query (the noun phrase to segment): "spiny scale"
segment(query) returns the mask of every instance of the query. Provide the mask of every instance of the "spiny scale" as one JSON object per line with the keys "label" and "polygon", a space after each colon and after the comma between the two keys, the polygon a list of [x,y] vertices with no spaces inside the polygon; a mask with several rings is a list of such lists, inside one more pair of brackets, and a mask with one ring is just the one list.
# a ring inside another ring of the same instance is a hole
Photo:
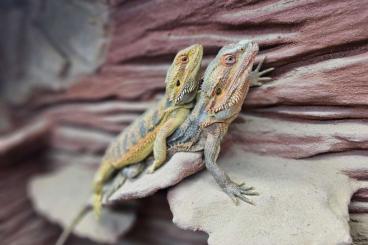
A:
{"label": "spiny scale", "polygon": [[[109,147],[95,176],[93,186],[93,203],[95,214],[99,215],[101,207],[102,197],[102,188],[105,183],[112,175],[117,170],[132,164],[136,164],[144,160],[153,150],[154,156],[154,161],[148,170],[153,171],[165,162],[166,156],[166,139],[185,119],[189,113],[189,108],[192,107],[192,97],[185,97],[185,92],[181,91],[190,83],[197,82],[197,74],[200,67],[203,54],[203,46],[196,44],[179,51],[168,70],[165,83],[166,85],[166,91],[165,95],[161,100],[158,106],[154,107],[135,120],[132,125],[122,132],[118,137]],[[181,58],[185,56],[185,61]]]}
{"label": "spiny scale", "polygon": [[115,141],[111,143],[102,161],[114,165],[119,162],[124,161],[129,159],[141,149],[144,145],[148,143],[152,143],[154,139],[157,132],[157,127],[162,120],[158,120],[158,118],[163,118],[164,110],[168,108],[165,105],[166,99],[164,98],[159,102],[160,106],[157,108],[153,108],[145,113],[139,117],[125,130],[119,135]]}

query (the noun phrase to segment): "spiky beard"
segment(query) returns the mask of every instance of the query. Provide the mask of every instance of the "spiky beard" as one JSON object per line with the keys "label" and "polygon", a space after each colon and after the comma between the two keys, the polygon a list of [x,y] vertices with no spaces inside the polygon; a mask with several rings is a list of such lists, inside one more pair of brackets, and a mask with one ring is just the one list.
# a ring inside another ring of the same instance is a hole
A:
{"label": "spiky beard", "polygon": [[242,84],[240,89],[236,89],[230,96],[228,96],[226,100],[221,104],[220,105],[209,109],[209,113],[212,114],[217,113],[221,111],[230,109],[232,107],[237,104],[242,103],[243,98],[244,99],[246,93],[247,92],[243,90],[247,90],[249,86],[247,85],[249,85],[248,81],[243,83]]}

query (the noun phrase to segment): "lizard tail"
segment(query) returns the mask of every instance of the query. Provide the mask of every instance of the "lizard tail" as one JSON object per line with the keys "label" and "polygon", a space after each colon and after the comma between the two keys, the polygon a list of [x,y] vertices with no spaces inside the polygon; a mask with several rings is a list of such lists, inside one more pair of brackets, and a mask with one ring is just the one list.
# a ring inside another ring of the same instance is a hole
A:
{"label": "lizard tail", "polygon": [[112,174],[116,169],[110,164],[106,163],[102,163],[99,168],[95,176],[93,189],[94,193],[93,194],[93,208],[97,218],[101,217],[100,216],[101,211],[102,207],[102,192],[104,183],[110,178]]}
{"label": "lizard tail", "polygon": [[65,228],[62,233],[59,237],[55,244],[56,245],[63,245],[66,241],[74,229],[85,216],[89,211],[90,211],[91,207],[90,205],[85,205],[79,212],[70,225]]}

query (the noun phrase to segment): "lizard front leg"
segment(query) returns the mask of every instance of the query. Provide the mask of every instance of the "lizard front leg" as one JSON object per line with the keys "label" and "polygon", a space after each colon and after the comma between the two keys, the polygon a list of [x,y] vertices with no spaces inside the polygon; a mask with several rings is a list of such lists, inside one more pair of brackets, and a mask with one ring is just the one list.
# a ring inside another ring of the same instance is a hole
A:
{"label": "lizard front leg", "polygon": [[219,127],[212,128],[211,132],[208,133],[206,143],[204,149],[204,159],[206,167],[219,185],[229,197],[233,200],[235,204],[238,204],[238,199],[248,203],[254,205],[252,201],[245,196],[249,195],[258,195],[258,193],[254,191],[254,187],[246,187],[244,183],[238,184],[231,180],[230,178],[222,168],[220,168],[216,162],[219,154],[221,141],[223,133],[220,132],[224,130],[223,124],[218,124]]}
{"label": "lizard front leg", "polygon": [[167,155],[167,145],[166,143],[167,137],[171,135],[184,121],[187,117],[190,111],[186,108],[180,108],[174,113],[170,116],[170,117],[159,130],[159,131],[155,139],[153,147],[154,161],[152,165],[148,168],[148,173],[152,173],[158,168],[166,161]]}
{"label": "lizard front leg", "polygon": [[250,81],[250,86],[253,87],[257,87],[262,86],[264,82],[272,80],[271,79],[271,77],[261,77],[264,75],[274,70],[274,68],[272,67],[265,70],[261,71],[262,64],[263,64],[266,57],[263,57],[263,58],[258,64],[255,70],[251,71],[248,78]]}
{"label": "lizard front leg", "polygon": [[194,117],[193,119],[192,116],[189,116],[180,126],[180,127],[176,129],[176,130],[170,137],[168,141],[168,144],[171,145],[182,143],[187,141],[188,136],[192,135],[192,131],[193,126],[197,125]]}

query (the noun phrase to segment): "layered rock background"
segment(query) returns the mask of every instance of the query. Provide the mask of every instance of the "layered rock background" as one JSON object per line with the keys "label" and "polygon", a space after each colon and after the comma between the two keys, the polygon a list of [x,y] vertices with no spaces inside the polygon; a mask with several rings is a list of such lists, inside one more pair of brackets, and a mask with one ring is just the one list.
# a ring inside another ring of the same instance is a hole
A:
{"label": "layered rock background", "polygon": [[[245,153],[285,158],[291,161],[320,160],[349,156],[348,167],[358,165],[353,156],[364,162],[368,145],[368,86],[368,33],[366,29],[368,22],[368,10],[364,1],[209,1],[126,1],[122,0],[98,1],[44,1],[19,0],[1,2],[0,85],[2,97],[0,127],[2,134],[0,141],[1,233],[5,244],[51,244],[61,229],[35,213],[27,195],[26,186],[32,176],[71,164],[88,164],[92,167],[98,163],[105,149],[114,136],[153,103],[164,91],[164,77],[169,64],[179,49],[194,43],[202,43],[205,48],[204,68],[222,45],[244,39],[255,39],[260,45],[260,56],[267,56],[265,67],[276,67],[272,73],[273,81],[262,87],[251,90],[239,119],[232,126],[228,137]],[[137,221],[127,236],[128,241],[159,244],[186,243],[205,244],[207,237],[204,233],[184,231],[171,224],[171,216],[164,191],[139,201]],[[355,220],[364,220],[368,211],[368,189],[361,189],[353,196],[350,211]],[[360,167],[348,172],[349,176],[363,182],[368,180],[368,170]],[[74,237],[70,244],[92,244],[92,242]]]}

